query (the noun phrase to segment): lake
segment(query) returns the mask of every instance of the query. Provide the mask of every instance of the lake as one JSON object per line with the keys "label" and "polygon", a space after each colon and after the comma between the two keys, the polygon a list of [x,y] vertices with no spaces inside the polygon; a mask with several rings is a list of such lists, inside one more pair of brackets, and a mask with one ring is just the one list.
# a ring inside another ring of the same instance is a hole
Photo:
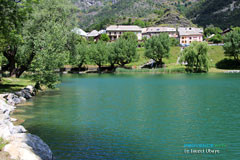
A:
{"label": "lake", "polygon": [[[203,160],[209,159],[224,160],[238,160],[240,155],[240,74],[115,74],[106,74],[100,75],[94,74],[92,75],[64,75],[62,83],[58,85],[59,90],[49,91],[44,93],[34,98],[23,106],[18,108],[15,115],[25,119],[24,125],[28,131],[41,137],[51,148],[57,160],[77,160],[82,159],[91,160],[103,159],[112,160]],[[196,150],[203,153],[190,153]],[[210,148],[210,153],[205,151]],[[199,145],[207,145],[205,148]],[[211,153],[212,150],[219,153]]]}

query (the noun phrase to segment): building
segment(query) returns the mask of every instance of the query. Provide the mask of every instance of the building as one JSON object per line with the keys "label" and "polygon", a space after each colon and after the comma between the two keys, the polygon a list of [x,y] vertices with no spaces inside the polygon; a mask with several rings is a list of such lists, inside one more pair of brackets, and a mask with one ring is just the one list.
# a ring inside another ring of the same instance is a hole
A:
{"label": "building", "polygon": [[83,30],[79,28],[75,28],[71,31],[81,36],[86,37],[87,37],[87,33]]}
{"label": "building", "polygon": [[108,27],[107,26],[106,32],[108,36],[109,36],[111,41],[113,41],[119,38],[123,33],[127,32],[131,32],[135,33],[139,41],[142,40],[142,28],[138,27],[140,26],[132,25],[112,25]]}
{"label": "building", "polygon": [[142,33],[144,38],[145,37],[150,38],[150,37],[161,34],[161,33],[165,33],[169,34],[169,37],[176,38],[178,37],[176,28],[166,27],[151,27],[147,28],[143,28]]}
{"label": "building", "polygon": [[188,28],[184,28],[180,27],[179,29],[178,27],[178,32],[180,43],[180,45],[185,46],[189,46],[193,41],[202,42],[203,40],[203,29],[201,28],[194,28],[190,27]]}
{"label": "building", "polygon": [[86,39],[93,39],[94,41],[98,41],[98,40],[100,36],[99,32],[96,30],[91,31],[90,33],[88,33],[86,37],[88,38]]}

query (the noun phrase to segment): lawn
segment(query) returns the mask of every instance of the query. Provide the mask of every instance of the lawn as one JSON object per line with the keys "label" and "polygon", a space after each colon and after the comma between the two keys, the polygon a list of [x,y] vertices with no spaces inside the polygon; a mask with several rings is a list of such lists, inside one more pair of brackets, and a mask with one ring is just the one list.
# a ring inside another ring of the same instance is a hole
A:
{"label": "lawn", "polygon": [[210,67],[214,67],[214,68],[216,67],[216,63],[217,63],[224,59],[224,58],[228,58],[224,55],[224,50],[222,46],[210,46],[209,49],[208,54],[209,52],[210,63],[211,61],[210,66]]}
{"label": "lawn", "polygon": [[[162,73],[181,72],[185,72],[184,70],[185,66],[177,64],[177,60],[180,54],[181,48],[179,47],[171,47],[170,50],[170,54],[169,58],[163,58],[163,62],[166,64],[166,68],[162,69],[156,69],[150,70],[146,69],[138,70],[140,69],[135,70],[131,70],[127,71],[128,70],[120,68],[116,71],[119,72],[153,72]],[[224,50],[222,46],[209,46],[208,55],[209,53],[210,63],[210,67],[209,72],[223,72],[226,70],[218,69],[216,68],[216,64],[222,60],[226,58],[229,58],[224,55]],[[150,60],[144,56],[145,48],[139,48],[137,49],[137,53],[139,56],[139,60],[135,62],[129,63],[131,64],[126,65],[127,67],[140,66],[148,62]]]}
{"label": "lawn", "polygon": [[28,79],[18,78],[7,77],[9,78],[2,78],[2,80],[0,82],[0,93],[11,92],[19,91],[20,90],[28,85],[35,85],[33,84],[35,83]]}
{"label": "lawn", "polygon": [[[138,60],[126,65],[127,67],[140,66],[147,63],[148,61],[149,63],[149,58],[145,57],[144,52],[145,52],[145,48],[137,48],[137,53],[139,57],[139,59]],[[178,56],[179,56],[180,51],[180,47],[171,47],[170,50],[170,57],[168,58],[164,58],[163,60],[165,64],[174,64],[172,63],[176,64]]]}

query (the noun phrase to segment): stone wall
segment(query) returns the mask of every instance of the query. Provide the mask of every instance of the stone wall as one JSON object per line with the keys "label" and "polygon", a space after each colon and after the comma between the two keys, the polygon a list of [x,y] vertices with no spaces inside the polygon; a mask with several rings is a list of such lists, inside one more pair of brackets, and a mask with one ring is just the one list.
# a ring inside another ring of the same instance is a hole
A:
{"label": "stone wall", "polygon": [[10,115],[14,110],[16,105],[21,103],[25,103],[26,99],[30,99],[31,97],[36,95],[36,90],[31,86],[27,86],[27,87],[20,91],[19,92],[3,94],[0,95],[0,137],[4,139],[7,143],[8,142],[6,146],[4,147],[3,151],[8,152],[12,159],[23,160],[53,160],[53,155],[48,145],[39,137],[35,135],[28,133],[27,132],[27,131],[22,125],[14,126],[12,122],[17,121],[17,120],[10,117]]}

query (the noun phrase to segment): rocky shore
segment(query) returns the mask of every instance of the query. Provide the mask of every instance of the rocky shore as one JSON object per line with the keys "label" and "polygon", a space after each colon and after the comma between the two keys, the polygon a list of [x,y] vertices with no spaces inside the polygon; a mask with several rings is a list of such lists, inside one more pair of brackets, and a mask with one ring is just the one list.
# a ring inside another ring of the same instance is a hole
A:
{"label": "rocky shore", "polygon": [[26,100],[31,98],[31,97],[36,95],[36,91],[34,87],[30,86],[27,86],[27,87],[18,92],[13,93],[1,94],[0,97],[0,136],[3,140],[7,142],[7,143],[3,149],[3,151],[8,152],[11,158],[11,159],[24,160],[53,160],[53,155],[48,145],[39,137],[35,135],[29,133],[28,134],[26,129],[22,126],[20,125],[16,126],[12,123],[17,120],[10,117],[10,115],[14,110],[15,109],[17,104],[24,103]]}

